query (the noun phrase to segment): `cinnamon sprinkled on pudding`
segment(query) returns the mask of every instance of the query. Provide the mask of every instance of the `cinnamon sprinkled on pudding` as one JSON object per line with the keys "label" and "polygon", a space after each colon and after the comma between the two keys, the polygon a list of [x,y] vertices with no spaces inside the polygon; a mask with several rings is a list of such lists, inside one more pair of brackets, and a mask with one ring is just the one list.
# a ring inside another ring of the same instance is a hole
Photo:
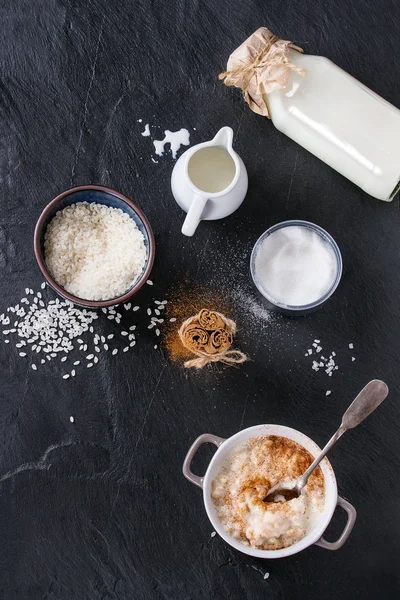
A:
{"label": "cinnamon sprinkled on pudding", "polygon": [[273,550],[288,547],[301,539],[312,529],[322,513],[325,501],[325,490],[324,477],[320,466],[313,472],[299,497],[287,502],[264,503],[263,500],[271,488],[279,482],[293,480],[302,474],[312,462],[313,458],[307,450],[295,441],[279,436],[263,436],[253,438],[236,447],[221,467],[212,484],[212,498],[220,520],[227,532],[246,545],[266,550]]}

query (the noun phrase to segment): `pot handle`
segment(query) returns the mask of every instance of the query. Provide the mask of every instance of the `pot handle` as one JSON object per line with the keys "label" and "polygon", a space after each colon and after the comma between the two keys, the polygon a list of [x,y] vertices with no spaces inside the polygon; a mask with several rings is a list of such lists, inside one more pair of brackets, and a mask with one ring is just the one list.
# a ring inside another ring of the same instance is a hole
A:
{"label": "pot handle", "polygon": [[201,445],[205,443],[212,443],[219,448],[226,439],[210,434],[202,434],[196,439],[190,448],[184,460],[183,467],[183,475],[191,482],[201,488],[203,487],[203,483],[204,477],[200,477],[194,474],[191,470],[191,463],[194,456]]}
{"label": "pot handle", "polygon": [[337,550],[341,548],[347,540],[354,526],[356,520],[357,514],[355,507],[343,498],[339,496],[337,502],[337,506],[341,506],[347,513],[348,517],[347,522],[342,533],[338,539],[334,542],[329,542],[322,536],[315,544],[326,549],[331,550]]}

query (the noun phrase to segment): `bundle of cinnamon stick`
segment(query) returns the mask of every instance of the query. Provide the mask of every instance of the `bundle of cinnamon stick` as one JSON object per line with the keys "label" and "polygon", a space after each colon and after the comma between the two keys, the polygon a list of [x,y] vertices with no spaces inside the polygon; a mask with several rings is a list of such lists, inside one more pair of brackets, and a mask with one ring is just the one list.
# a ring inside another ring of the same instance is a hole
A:
{"label": "bundle of cinnamon stick", "polygon": [[197,315],[191,317],[183,322],[178,332],[183,345],[198,357],[184,362],[185,367],[192,367],[201,368],[211,362],[222,362],[226,364],[237,364],[245,362],[248,358],[245,354],[237,350],[230,350],[236,331],[236,323],[218,312],[203,308]]}

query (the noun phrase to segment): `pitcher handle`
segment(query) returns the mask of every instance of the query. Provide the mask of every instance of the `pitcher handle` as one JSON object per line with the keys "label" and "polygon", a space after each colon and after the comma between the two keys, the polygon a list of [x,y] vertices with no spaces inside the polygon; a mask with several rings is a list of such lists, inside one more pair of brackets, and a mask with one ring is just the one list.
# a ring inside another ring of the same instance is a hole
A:
{"label": "pitcher handle", "polygon": [[181,230],[184,235],[189,236],[193,236],[198,225],[201,219],[202,214],[205,206],[208,200],[206,197],[196,194],[191,204]]}
{"label": "pitcher handle", "polygon": [[337,502],[337,506],[341,506],[347,513],[348,517],[346,524],[342,533],[338,539],[334,542],[329,542],[322,536],[315,544],[326,549],[331,550],[337,550],[342,547],[348,538],[354,526],[356,520],[357,514],[356,509],[346,500],[339,496]]}
{"label": "pitcher handle", "polygon": [[195,454],[201,445],[205,443],[212,443],[219,448],[226,439],[210,434],[202,434],[196,439],[190,448],[184,460],[183,467],[183,475],[192,483],[196,485],[201,488],[203,487],[203,483],[204,477],[200,477],[194,474],[191,470],[191,463]]}

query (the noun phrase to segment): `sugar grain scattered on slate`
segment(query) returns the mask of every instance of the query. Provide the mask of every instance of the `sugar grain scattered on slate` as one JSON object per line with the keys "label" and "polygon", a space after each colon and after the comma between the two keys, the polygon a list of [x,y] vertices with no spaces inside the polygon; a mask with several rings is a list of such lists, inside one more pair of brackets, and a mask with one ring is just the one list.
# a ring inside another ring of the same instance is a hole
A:
{"label": "sugar grain scattered on slate", "polygon": [[[329,357],[325,357],[321,352],[323,348],[319,339],[314,339],[312,344],[312,348],[308,348],[304,356],[306,357],[311,356],[315,353],[319,355],[312,359],[312,368],[316,373],[322,369],[330,377],[332,377],[333,373],[339,369],[339,367],[336,362],[336,352],[332,351],[329,355]],[[354,347],[353,343],[350,343],[348,348],[353,349]],[[352,357],[350,361],[355,362],[355,357]],[[331,393],[330,392],[325,394],[328,395]]]}

